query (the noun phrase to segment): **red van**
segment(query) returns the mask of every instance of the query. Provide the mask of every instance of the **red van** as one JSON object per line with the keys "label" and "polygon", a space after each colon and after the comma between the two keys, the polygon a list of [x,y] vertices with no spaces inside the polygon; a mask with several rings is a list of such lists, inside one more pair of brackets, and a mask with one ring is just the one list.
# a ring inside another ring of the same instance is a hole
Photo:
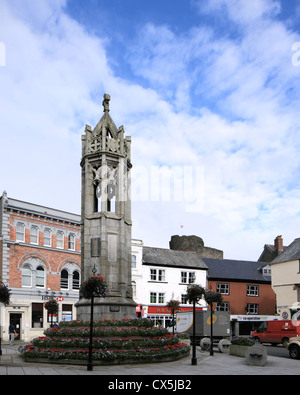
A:
{"label": "red van", "polygon": [[256,330],[251,333],[251,336],[257,341],[261,342],[272,343],[272,345],[276,345],[282,343],[285,347],[290,337],[300,336],[300,321],[284,320],[275,320],[271,321],[266,321],[262,322],[260,326]]}

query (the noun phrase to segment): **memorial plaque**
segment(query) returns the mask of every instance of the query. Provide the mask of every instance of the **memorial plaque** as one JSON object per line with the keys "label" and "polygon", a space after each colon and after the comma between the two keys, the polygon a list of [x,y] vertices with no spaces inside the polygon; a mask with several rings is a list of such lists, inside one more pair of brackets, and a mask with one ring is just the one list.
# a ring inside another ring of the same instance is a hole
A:
{"label": "memorial plaque", "polygon": [[100,257],[101,255],[101,242],[100,238],[92,238],[91,241],[91,257]]}
{"label": "memorial plaque", "polygon": [[110,306],[110,312],[119,312],[120,310],[120,306]]}

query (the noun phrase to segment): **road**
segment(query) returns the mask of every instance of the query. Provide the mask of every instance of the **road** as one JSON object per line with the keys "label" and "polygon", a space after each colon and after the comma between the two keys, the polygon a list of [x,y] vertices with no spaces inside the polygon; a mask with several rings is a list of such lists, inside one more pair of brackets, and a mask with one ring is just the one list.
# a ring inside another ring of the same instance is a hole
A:
{"label": "road", "polygon": [[[287,349],[281,345],[273,346],[267,343],[263,343],[264,346],[266,347],[268,355],[273,356],[285,358],[289,358],[290,359],[289,353]],[[300,361],[299,362],[300,364]]]}

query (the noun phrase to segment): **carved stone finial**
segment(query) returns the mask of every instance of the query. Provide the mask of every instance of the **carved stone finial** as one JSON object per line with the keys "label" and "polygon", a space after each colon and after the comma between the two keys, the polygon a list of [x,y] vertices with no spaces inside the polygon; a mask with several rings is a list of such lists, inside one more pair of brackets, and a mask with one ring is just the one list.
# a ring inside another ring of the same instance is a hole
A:
{"label": "carved stone finial", "polygon": [[102,104],[104,108],[104,112],[109,112],[109,107],[110,95],[106,94],[104,94],[104,98]]}

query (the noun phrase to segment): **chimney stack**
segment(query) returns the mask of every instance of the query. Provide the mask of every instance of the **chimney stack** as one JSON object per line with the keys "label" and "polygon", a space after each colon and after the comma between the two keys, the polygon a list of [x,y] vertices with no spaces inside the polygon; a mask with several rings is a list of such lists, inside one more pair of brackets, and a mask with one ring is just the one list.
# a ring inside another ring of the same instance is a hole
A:
{"label": "chimney stack", "polygon": [[281,235],[280,235],[276,237],[274,241],[274,249],[277,254],[277,255],[283,251],[283,240]]}

